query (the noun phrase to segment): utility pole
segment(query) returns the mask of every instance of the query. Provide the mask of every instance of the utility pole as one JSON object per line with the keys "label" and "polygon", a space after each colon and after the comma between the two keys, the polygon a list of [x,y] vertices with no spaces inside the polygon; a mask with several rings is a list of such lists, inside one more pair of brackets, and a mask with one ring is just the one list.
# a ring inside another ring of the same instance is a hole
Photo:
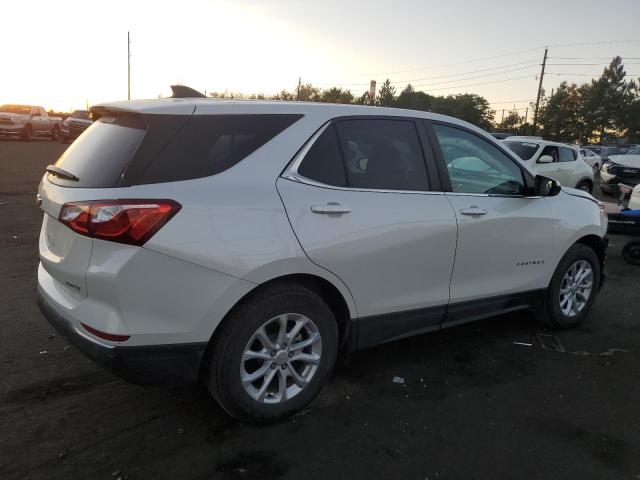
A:
{"label": "utility pole", "polygon": [[536,102],[534,113],[533,126],[533,135],[537,134],[536,133],[538,115],[540,98],[542,90],[542,86],[544,75],[547,57],[548,52],[548,48],[546,46],[544,53],[543,61],[542,65]]}
{"label": "utility pole", "polygon": [[299,101],[300,97],[301,79],[301,77],[299,77],[299,80],[297,90],[296,101]]}
{"label": "utility pole", "polygon": [[128,54],[128,93],[127,97],[129,101],[131,98],[131,87],[130,89],[131,83],[130,84],[131,74],[131,68],[130,61],[131,57],[130,48],[130,33],[128,30],[127,34],[128,42],[128,50],[127,48]]}
{"label": "utility pole", "polygon": [[501,120],[501,124],[503,123],[504,119],[505,108],[504,110],[503,108],[502,113]]}

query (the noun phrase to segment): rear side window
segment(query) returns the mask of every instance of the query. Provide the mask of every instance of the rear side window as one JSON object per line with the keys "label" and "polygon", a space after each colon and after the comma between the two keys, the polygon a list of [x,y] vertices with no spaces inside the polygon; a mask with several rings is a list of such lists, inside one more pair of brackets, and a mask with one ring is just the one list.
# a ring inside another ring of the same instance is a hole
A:
{"label": "rear side window", "polygon": [[235,165],[298,120],[302,115],[252,114],[248,115],[200,115],[192,116],[169,143],[137,179],[135,184],[161,183],[205,177],[219,173]]}
{"label": "rear side window", "polygon": [[336,131],[334,125],[329,125],[317,139],[311,148],[307,153],[298,169],[298,173],[305,177],[322,183],[328,185],[346,187],[346,178]]}
{"label": "rear side window", "polygon": [[577,160],[577,156],[576,152],[572,149],[567,148],[563,147],[559,147],[559,161],[562,162],[569,162]]}
{"label": "rear side window", "polygon": [[56,166],[78,177],[79,181],[71,181],[62,179],[51,174],[48,175],[49,180],[57,184],[69,187],[90,188],[107,188],[112,187],[118,182],[123,171],[132,159],[146,132],[146,125],[141,116],[122,116],[118,117],[103,117],[96,121],[84,132],[78,140],[72,143],[56,162]]}

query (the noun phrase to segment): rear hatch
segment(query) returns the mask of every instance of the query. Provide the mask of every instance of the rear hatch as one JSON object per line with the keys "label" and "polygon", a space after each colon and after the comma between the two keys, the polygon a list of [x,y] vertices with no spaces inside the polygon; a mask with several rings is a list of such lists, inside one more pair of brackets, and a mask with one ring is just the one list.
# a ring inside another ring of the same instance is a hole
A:
{"label": "rear hatch", "polygon": [[45,214],[40,235],[39,246],[41,264],[46,271],[73,296],[79,300],[87,296],[86,273],[91,257],[93,240],[87,236],[77,233],[59,220],[63,204],[107,199],[128,198],[131,193],[126,173],[133,169],[138,174],[144,171],[146,167],[193,112],[193,104],[185,104],[184,115],[154,115],[143,115],[139,113],[119,110],[111,112],[103,107],[100,111],[101,117],[75,142],[66,150],[53,166],[48,167],[38,189],[40,205]]}

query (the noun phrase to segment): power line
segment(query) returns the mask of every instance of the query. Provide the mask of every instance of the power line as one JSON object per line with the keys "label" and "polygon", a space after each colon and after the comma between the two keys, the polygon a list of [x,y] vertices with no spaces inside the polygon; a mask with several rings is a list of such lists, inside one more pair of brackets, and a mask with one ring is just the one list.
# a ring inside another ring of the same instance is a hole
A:
{"label": "power line", "polygon": [[626,40],[615,40],[605,41],[585,42],[581,42],[561,44],[554,44],[547,46],[550,48],[558,48],[578,46],[599,45],[605,44],[626,43],[640,42],[640,39],[630,39]]}
{"label": "power line", "polygon": [[516,100],[497,102],[490,102],[490,105],[509,104],[519,103],[530,102],[535,101],[532,99],[529,99],[525,100]]}
{"label": "power line", "polygon": [[[470,77],[462,78],[455,80],[450,80],[444,81],[425,84],[415,85],[418,86],[425,86],[447,84],[454,83],[464,81],[496,75],[518,71],[539,66],[537,65],[528,65],[530,66],[523,67],[497,72],[481,75]],[[390,83],[396,83],[395,81]],[[402,81],[403,83],[406,81]]]}
{"label": "power line", "polygon": [[[447,87],[442,87],[434,89],[429,88],[428,90],[433,91],[444,90],[458,88],[464,88],[474,86],[489,84],[505,82],[528,78],[536,78],[536,75],[528,75],[524,76],[510,78],[497,80],[487,82],[483,82],[471,84],[461,85],[455,85]],[[415,87],[422,87],[426,85],[415,85]]]}
{"label": "power line", "polygon": [[537,50],[545,47],[543,46],[510,52],[501,54],[463,61],[451,63],[425,66],[402,70],[383,72],[360,74],[356,76],[378,76],[389,75],[399,73],[404,73],[414,71],[432,69],[438,68],[479,62],[481,61],[510,56]]}
{"label": "power line", "polygon": [[[511,64],[499,66],[477,70],[465,72],[461,72],[450,74],[427,77],[420,78],[391,81],[392,84],[401,83],[411,82],[435,79],[444,78],[467,75],[470,74],[483,72],[510,67],[534,62],[538,62],[537,58],[523,62],[519,62]],[[529,68],[533,66],[538,66],[537,65],[529,65],[518,69],[510,70],[504,72],[500,72],[494,73],[506,73],[510,71],[520,70],[525,68]],[[481,78],[479,77],[472,77],[475,78]]]}
{"label": "power line", "polygon": [[[614,57],[558,57],[550,56],[547,58],[562,60],[609,60],[609,61]],[[640,60],[640,57],[631,57],[622,56],[620,57],[624,59],[635,60]]]}
{"label": "power line", "polygon": [[[602,64],[604,63],[549,63],[546,65],[561,66],[608,66],[609,64],[608,63]],[[640,65],[640,63],[630,63],[622,62],[622,65]]]}
{"label": "power line", "polygon": [[[570,76],[581,76],[596,77],[600,77],[602,74],[602,72],[594,74],[571,73],[565,73],[547,72],[546,74],[550,75],[565,76],[563,75]],[[626,76],[636,77],[634,76],[640,76],[639,74],[634,74],[626,72]]]}

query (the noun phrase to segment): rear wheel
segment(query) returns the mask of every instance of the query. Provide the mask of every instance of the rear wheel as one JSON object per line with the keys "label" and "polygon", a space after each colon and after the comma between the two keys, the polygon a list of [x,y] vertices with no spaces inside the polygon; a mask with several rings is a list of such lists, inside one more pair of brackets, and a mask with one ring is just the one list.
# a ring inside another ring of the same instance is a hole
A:
{"label": "rear wheel", "polygon": [[600,277],[601,273],[599,260],[595,252],[586,245],[574,244],[563,257],[555,271],[547,291],[543,304],[536,313],[539,320],[547,325],[558,328],[569,328],[577,326],[583,323],[593,303],[600,284]]}
{"label": "rear wheel", "polygon": [[51,134],[51,140],[60,142],[61,135],[60,132],[59,128],[56,126],[54,126],[54,127]]}
{"label": "rear wheel", "polygon": [[230,415],[243,421],[260,422],[273,421],[289,416],[306,406],[321,390],[333,371],[338,349],[338,334],[336,320],[331,310],[321,298],[312,291],[293,283],[284,283],[271,286],[244,302],[226,321],[210,346],[205,362],[204,380],[212,394]]}
{"label": "rear wheel", "polygon": [[23,130],[20,136],[21,140],[27,142],[31,140],[32,134],[32,128],[30,125],[26,125]]}
{"label": "rear wheel", "polygon": [[583,180],[577,184],[575,188],[584,191],[588,193],[592,193],[593,188],[593,184],[588,180]]}
{"label": "rear wheel", "polygon": [[622,253],[624,260],[631,264],[636,265],[640,265],[640,241],[631,241],[626,243],[623,248]]}

